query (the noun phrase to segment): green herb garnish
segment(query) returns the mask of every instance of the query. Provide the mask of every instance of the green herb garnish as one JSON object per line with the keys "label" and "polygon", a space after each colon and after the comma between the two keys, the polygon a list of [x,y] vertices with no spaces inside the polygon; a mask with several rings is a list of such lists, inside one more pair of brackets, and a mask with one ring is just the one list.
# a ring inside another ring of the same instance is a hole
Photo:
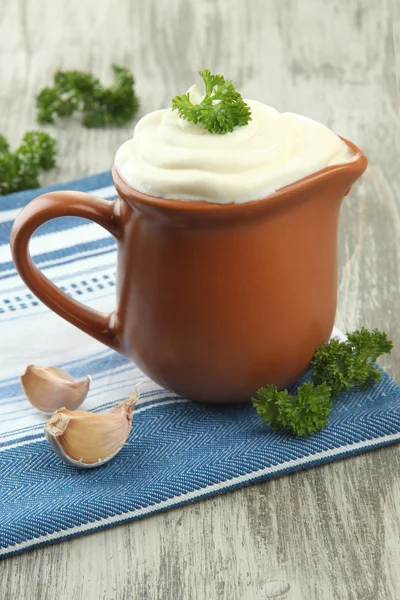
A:
{"label": "green herb garnish", "polygon": [[290,395],[287,390],[278,391],[276,387],[271,384],[257,391],[256,398],[252,400],[258,415],[265,423],[270,423],[273,429],[287,428],[297,436],[307,436],[327,426],[329,413],[332,407],[330,387],[325,383],[315,386],[311,383],[304,383],[298,389],[297,395]]}
{"label": "green herb garnish", "polygon": [[44,132],[30,131],[25,134],[20,145],[16,151],[10,152],[9,144],[5,137],[0,135],[0,195],[4,195],[23,190],[39,187],[39,175],[41,170],[48,170],[52,168],[56,165],[56,140]]}
{"label": "green herb garnish", "polygon": [[139,104],[134,89],[134,77],[127,68],[113,65],[114,83],[110,88],[103,87],[98,78],[89,73],[78,71],[56,71],[54,78],[54,87],[46,87],[37,96],[37,105],[38,111],[37,118],[40,123],[55,123],[55,117],[70,116],[79,111],[83,113],[82,123],[87,127],[100,127],[108,125],[114,125],[121,126],[133,119],[137,113]]}
{"label": "green herb garnish", "polygon": [[387,334],[376,329],[370,331],[363,327],[361,330],[347,334],[347,340],[342,342],[333,338],[329,343],[322,346],[317,349],[312,362],[312,381],[317,384],[326,381],[332,390],[332,396],[335,397],[343,391],[349,391],[357,384],[363,389],[368,388],[370,384],[378,382],[381,377],[381,371],[375,368],[375,363],[378,357],[385,353],[390,353],[393,346],[392,342],[387,338]]}
{"label": "green herb garnish", "polygon": [[235,127],[240,127],[248,124],[251,119],[251,112],[250,108],[244,101],[241,95],[235,88],[231,80],[227,80],[220,74],[213,75],[209,69],[198,71],[205,83],[206,92],[202,101],[198,104],[192,104],[188,93],[177,96],[172,99],[172,106],[173,110],[178,110],[180,117],[195,124],[201,123],[208,132],[219,134],[225,134],[234,130]]}
{"label": "green herb garnish", "polygon": [[257,413],[264,423],[270,423],[274,429],[286,428],[295,435],[306,436],[326,427],[332,406],[332,400],[342,392],[349,391],[358,385],[363,390],[380,380],[382,372],[375,367],[376,359],[384,353],[390,354],[393,344],[387,337],[387,334],[376,329],[370,331],[364,328],[347,334],[345,342],[334,339],[316,349],[312,363],[312,383],[305,383],[299,386],[296,395],[290,395],[287,390],[278,391],[275,385],[269,385],[258,390],[256,397],[252,401]]}

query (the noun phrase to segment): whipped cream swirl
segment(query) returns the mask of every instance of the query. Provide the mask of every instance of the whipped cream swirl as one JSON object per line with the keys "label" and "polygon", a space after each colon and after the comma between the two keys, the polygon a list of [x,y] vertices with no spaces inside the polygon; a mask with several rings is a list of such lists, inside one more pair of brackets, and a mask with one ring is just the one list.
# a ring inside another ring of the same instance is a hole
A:
{"label": "whipped cream swirl", "polygon": [[[252,110],[252,119],[249,124],[224,135],[210,134],[199,124],[195,125],[181,119],[177,112],[169,108],[149,113],[139,121],[135,128],[133,138],[122,144],[115,157],[115,166],[123,180],[130,186],[150,196],[188,201],[198,200],[221,204],[245,202],[264,198],[280,188],[295,182],[328,166],[348,161],[352,155],[346,144],[335,134],[323,125],[311,119],[292,113],[280,113],[273,108],[257,101],[245,100]],[[199,101],[197,90],[191,88],[191,96]]]}

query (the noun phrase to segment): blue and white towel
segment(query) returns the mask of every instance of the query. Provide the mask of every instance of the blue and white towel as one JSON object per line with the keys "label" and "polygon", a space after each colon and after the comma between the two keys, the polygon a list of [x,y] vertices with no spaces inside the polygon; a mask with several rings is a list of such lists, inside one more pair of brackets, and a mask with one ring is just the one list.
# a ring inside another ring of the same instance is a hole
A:
{"label": "blue and white towel", "polygon": [[[380,383],[368,392],[355,392],[337,400],[327,429],[307,439],[294,438],[284,432],[274,432],[262,425],[251,405],[222,408],[197,404],[163,390],[147,378],[130,362],[73,327],[43,306],[22,283],[12,265],[8,242],[12,223],[22,206],[44,190],[13,194],[0,200],[0,556],[5,556],[151,514],[229,490],[396,442],[400,440],[400,387],[384,373]],[[65,367],[76,378],[92,375],[93,383],[83,408],[96,411],[105,410],[134,392],[139,383],[141,393],[128,442],[113,461],[97,469],[82,472],[62,463],[44,439],[43,430],[45,419],[25,400],[18,378],[29,363]],[[114,308],[116,246],[113,238],[97,225],[70,217],[48,223],[36,235],[31,244],[31,252],[43,272],[72,297],[98,309],[108,311]],[[108,200],[116,197],[109,172],[48,189],[75,189],[90,191]]]}

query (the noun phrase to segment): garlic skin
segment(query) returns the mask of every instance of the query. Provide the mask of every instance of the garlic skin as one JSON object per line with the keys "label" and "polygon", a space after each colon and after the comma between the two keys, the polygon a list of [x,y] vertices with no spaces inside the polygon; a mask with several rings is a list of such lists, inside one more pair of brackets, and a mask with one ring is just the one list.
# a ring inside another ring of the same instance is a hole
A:
{"label": "garlic skin", "polygon": [[132,396],[115,406],[106,414],[99,414],[81,410],[73,411],[63,408],[59,410],[50,418],[45,427],[45,436],[57,454],[66,464],[85,469],[97,467],[112,459],[121,449],[128,438],[131,426],[134,407],[138,396]]}
{"label": "garlic skin", "polygon": [[77,381],[66,371],[62,369],[54,367],[43,367],[32,365],[28,365],[24,374],[20,376],[21,384],[24,392],[29,402],[42,413],[46,415],[51,415],[57,410],[63,407],[74,410],[80,406],[86,397],[90,387],[92,377],[88,376],[83,380]]}

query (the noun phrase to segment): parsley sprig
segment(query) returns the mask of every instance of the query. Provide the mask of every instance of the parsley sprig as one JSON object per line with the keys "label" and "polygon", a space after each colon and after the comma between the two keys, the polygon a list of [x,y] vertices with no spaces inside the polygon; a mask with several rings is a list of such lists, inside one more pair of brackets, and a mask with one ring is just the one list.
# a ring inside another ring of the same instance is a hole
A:
{"label": "parsley sprig", "polygon": [[0,195],[4,195],[23,190],[39,187],[39,175],[42,170],[48,170],[52,168],[56,165],[56,140],[46,133],[37,131],[26,132],[19,147],[13,153],[10,149],[8,141],[4,136],[0,135]]}
{"label": "parsley sprig", "polygon": [[241,95],[235,88],[232,81],[225,79],[223,75],[217,74],[212,74],[209,69],[204,69],[198,72],[204,81],[206,92],[204,98],[199,104],[192,104],[188,93],[176,96],[172,100],[172,110],[178,110],[180,117],[195,124],[201,123],[208,132],[216,134],[225,134],[232,131],[237,127],[246,126],[251,119],[251,109],[244,101]]}
{"label": "parsley sprig", "polygon": [[347,339],[343,341],[333,339],[317,349],[314,355],[311,372],[312,382],[303,383],[297,390],[297,395],[290,395],[287,389],[279,391],[273,384],[259,389],[252,401],[257,413],[264,423],[270,423],[273,429],[286,428],[295,435],[306,436],[326,427],[333,400],[342,392],[349,391],[357,386],[364,390],[381,379],[381,371],[377,369],[375,363],[378,357],[385,353],[390,354],[393,345],[385,333],[376,329],[369,331],[364,327],[347,335]]}
{"label": "parsley sprig", "polygon": [[290,395],[287,389],[278,392],[276,386],[270,384],[258,391],[253,403],[259,417],[266,423],[270,423],[273,429],[287,428],[297,436],[307,436],[322,428],[326,427],[332,406],[331,395],[331,388],[325,383],[316,386],[311,383],[304,383],[298,389],[297,395]]}
{"label": "parsley sprig", "polygon": [[82,124],[90,128],[111,125],[121,126],[133,119],[137,113],[139,104],[134,88],[134,77],[128,68],[112,65],[114,76],[114,84],[109,87],[104,87],[98,78],[89,73],[75,70],[71,71],[56,71],[54,78],[54,86],[44,88],[38,95],[36,99],[38,111],[37,118],[40,123],[55,123],[55,117],[63,117],[70,116],[79,111],[83,113]]}

